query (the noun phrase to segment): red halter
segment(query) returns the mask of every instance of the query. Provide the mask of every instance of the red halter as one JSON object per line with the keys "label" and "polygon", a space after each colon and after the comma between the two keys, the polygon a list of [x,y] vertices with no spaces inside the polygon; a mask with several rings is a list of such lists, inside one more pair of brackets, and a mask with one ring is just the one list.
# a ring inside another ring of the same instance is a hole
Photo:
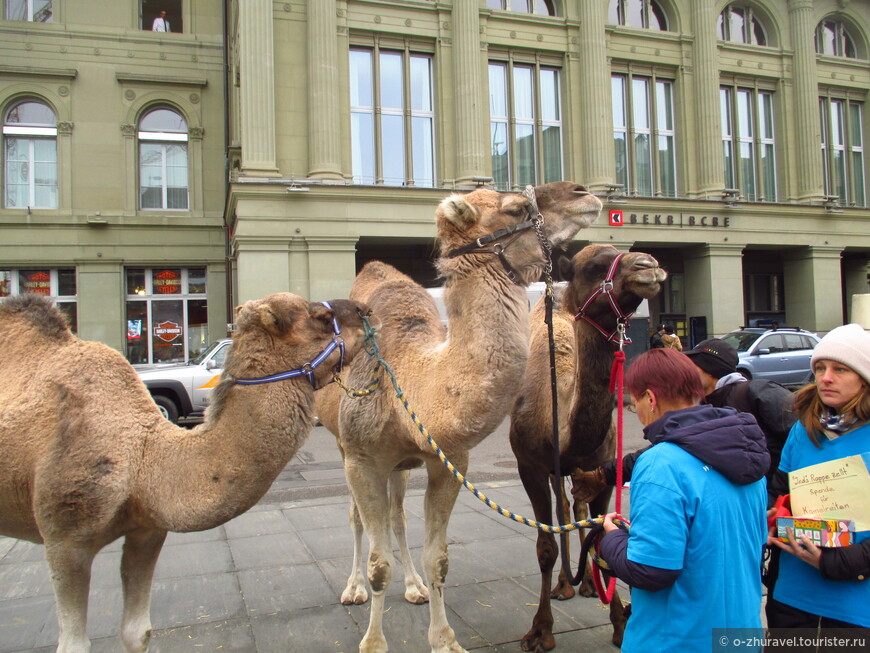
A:
{"label": "red halter", "polygon": [[[613,293],[613,280],[620,261],[625,254],[620,253],[612,262],[605,278],[597,289],[589,295],[574,317],[575,321],[583,319],[593,326],[610,342],[631,343],[631,339],[625,335],[627,324],[634,312],[623,312]],[[617,318],[617,328],[609,332],[587,315],[586,311],[596,298],[602,294],[606,295],[611,307]],[[618,328],[623,325],[623,329]]]}

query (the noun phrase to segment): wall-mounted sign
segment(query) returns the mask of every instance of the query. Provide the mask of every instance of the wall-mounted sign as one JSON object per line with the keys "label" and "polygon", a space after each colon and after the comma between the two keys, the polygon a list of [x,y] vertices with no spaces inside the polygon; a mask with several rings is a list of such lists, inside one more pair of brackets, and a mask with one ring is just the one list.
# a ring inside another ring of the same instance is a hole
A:
{"label": "wall-mounted sign", "polygon": [[609,226],[622,226],[624,223],[624,215],[622,210],[609,210]]}
{"label": "wall-mounted sign", "polygon": [[181,294],[181,276],[180,271],[168,269],[160,271],[155,270],[153,274],[153,286],[155,294]]}
{"label": "wall-mounted sign", "polygon": [[46,271],[22,272],[22,293],[31,293],[45,295],[50,295],[50,282],[51,280],[50,273]]}
{"label": "wall-mounted sign", "polygon": [[635,225],[672,226],[683,228],[709,227],[718,228],[729,228],[731,224],[731,216],[714,216],[683,213],[677,214],[645,213],[630,213],[625,220],[625,224]]}
{"label": "wall-mounted sign", "polygon": [[156,325],[154,329],[154,336],[159,339],[165,342],[171,342],[181,336],[183,331],[181,327],[176,323],[170,321],[166,321]]}

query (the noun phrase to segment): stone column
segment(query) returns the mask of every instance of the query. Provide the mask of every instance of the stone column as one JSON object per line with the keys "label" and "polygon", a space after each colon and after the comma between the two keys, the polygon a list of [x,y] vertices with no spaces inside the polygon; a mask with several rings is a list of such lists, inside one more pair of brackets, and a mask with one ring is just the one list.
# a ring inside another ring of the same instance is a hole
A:
{"label": "stone column", "polygon": [[686,317],[707,316],[707,334],[727,333],[744,320],[743,276],[742,255],[743,245],[719,244],[707,244],[686,255],[684,265],[684,271],[686,283]]}
{"label": "stone column", "polygon": [[815,26],[812,0],[789,0],[788,4],[791,36],[794,49],[793,84],[792,106],[794,117],[793,133],[797,135],[795,146],[796,150],[795,182],[796,186],[796,200],[801,202],[820,201],[823,194],[823,174],[819,146],[821,141],[816,70],[816,57],[814,39]]}
{"label": "stone column", "polygon": [[86,340],[100,341],[126,355],[125,302],[125,283],[123,261],[101,259],[79,262],[76,267],[77,286],[78,336]]}
{"label": "stone column", "polygon": [[237,272],[237,296],[236,300],[238,304],[273,293],[288,292],[289,262],[288,239],[280,236],[270,237],[250,237],[237,235],[235,248]]}
{"label": "stone column", "polygon": [[307,67],[309,84],[308,110],[309,178],[342,179],[340,160],[341,147],[340,142],[341,129],[338,99],[341,95],[339,87],[339,57],[336,42],[337,25],[335,0],[307,0]]}
{"label": "stone column", "polygon": [[310,301],[320,301],[347,296],[356,274],[356,253],[357,237],[333,236],[313,237],[309,236],[305,238],[308,251],[308,259],[309,297]]}
{"label": "stone column", "polygon": [[479,0],[454,0],[452,26],[454,38],[453,51],[455,94],[456,182],[460,185],[471,185],[473,177],[486,175],[486,157],[489,153],[487,133],[488,108],[483,63],[481,56],[479,11]]}
{"label": "stone column", "polygon": [[594,191],[604,190],[606,186],[613,183],[615,166],[611,116],[612,112],[611,87],[605,37],[605,20],[608,9],[608,0],[583,0],[579,5],[581,55],[583,59],[579,67],[580,101],[580,123],[577,142],[581,144],[583,169],[581,174],[582,178],[575,180]]}
{"label": "stone column", "polygon": [[272,0],[245,0],[238,3],[239,19],[239,41],[240,89],[239,100],[242,173],[246,175],[268,176],[277,174],[276,153],[275,96]]}
{"label": "stone column", "polygon": [[842,324],[844,318],[842,302],[841,263],[841,248],[826,246],[811,246],[800,249],[783,260],[785,291],[786,318],[788,323],[815,331],[826,332]]}
{"label": "stone column", "polygon": [[691,11],[695,40],[692,53],[694,61],[693,69],[694,103],[697,148],[696,153],[697,173],[695,186],[701,198],[713,194],[718,195],[724,187],[724,179],[719,92],[719,74],[717,40],[717,15],[713,2],[691,2]]}

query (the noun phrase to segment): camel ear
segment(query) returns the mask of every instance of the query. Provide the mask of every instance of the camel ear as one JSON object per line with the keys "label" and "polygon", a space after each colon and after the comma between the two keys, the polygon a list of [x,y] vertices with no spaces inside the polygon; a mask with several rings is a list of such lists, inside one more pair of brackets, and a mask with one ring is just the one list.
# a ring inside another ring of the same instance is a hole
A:
{"label": "camel ear", "polygon": [[453,195],[441,201],[436,213],[436,221],[446,220],[451,223],[459,230],[464,231],[471,227],[479,220],[478,210],[461,195]]}
{"label": "camel ear", "polygon": [[262,304],[256,309],[261,325],[268,331],[276,335],[281,335],[287,332],[290,328],[290,322],[280,313],[276,311],[268,304]]}
{"label": "camel ear", "polygon": [[318,320],[330,325],[330,329],[334,316],[334,311],[328,308],[321,303],[317,302],[313,302],[309,304],[309,314],[312,319]]}
{"label": "camel ear", "polygon": [[558,263],[559,274],[562,281],[570,282],[574,277],[574,268],[571,259],[565,256],[560,256]]}

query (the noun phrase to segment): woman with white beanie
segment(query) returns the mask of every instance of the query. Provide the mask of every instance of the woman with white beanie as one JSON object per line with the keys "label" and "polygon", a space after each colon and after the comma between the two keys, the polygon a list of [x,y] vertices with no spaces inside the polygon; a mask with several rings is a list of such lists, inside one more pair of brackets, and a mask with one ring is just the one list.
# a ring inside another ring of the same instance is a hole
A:
{"label": "woman with white beanie", "polygon": [[[810,363],[816,379],[796,393],[795,408],[798,418],[783,449],[779,470],[787,473],[813,465],[870,452],[870,334],[856,323],[832,329],[816,346]],[[840,548],[821,548],[813,544],[805,534],[798,542],[791,536],[788,544],[771,537],[768,542],[789,554],[781,556],[778,580],[766,608],[769,628],[814,628],[870,627],[870,530],[855,532],[854,544]],[[858,522],[858,528],[869,529],[868,524]]]}

